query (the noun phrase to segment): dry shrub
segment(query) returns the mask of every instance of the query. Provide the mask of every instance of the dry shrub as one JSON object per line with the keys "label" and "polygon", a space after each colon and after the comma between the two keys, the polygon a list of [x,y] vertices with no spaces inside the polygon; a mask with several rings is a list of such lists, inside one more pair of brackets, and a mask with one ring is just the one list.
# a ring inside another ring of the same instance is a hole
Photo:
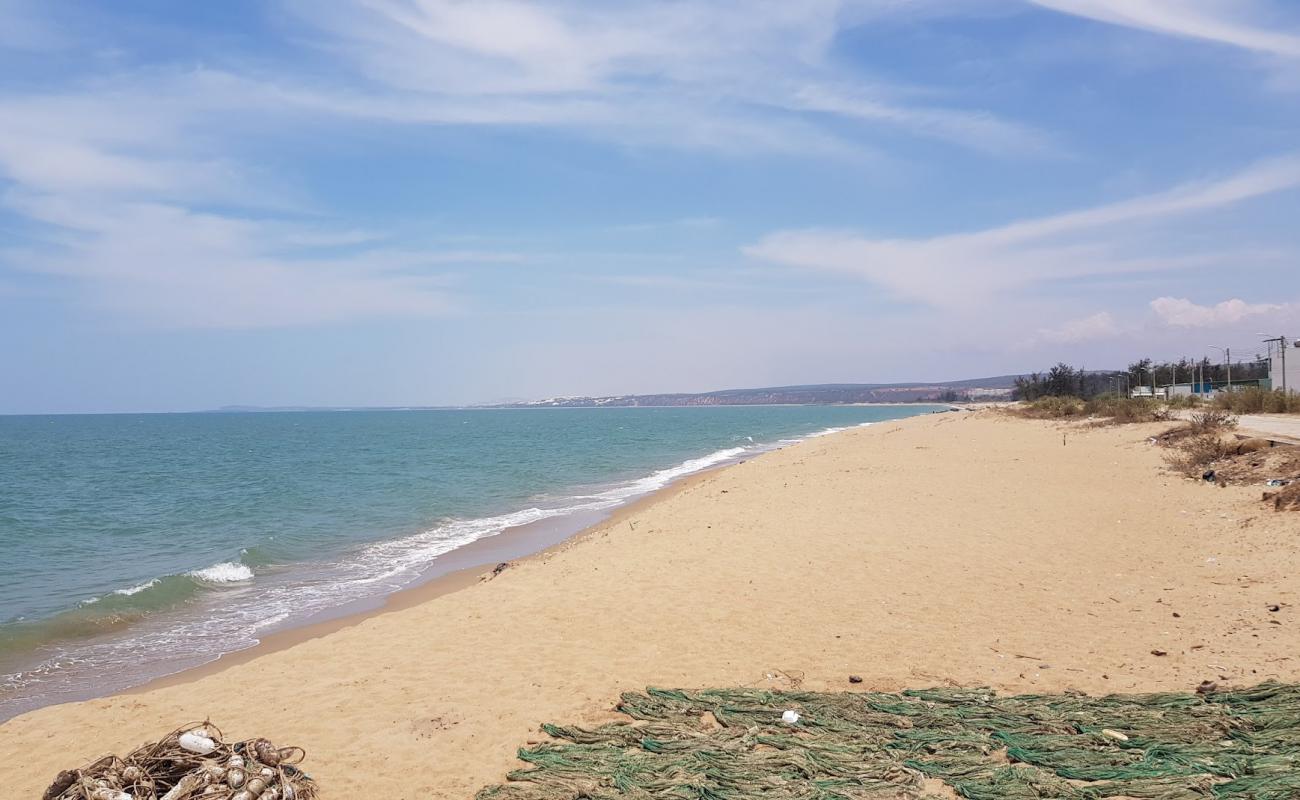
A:
{"label": "dry shrub", "polygon": [[1174,395],[1168,398],[1166,402],[1170,408],[1176,409],[1197,408],[1201,406],[1204,402],[1200,396],[1189,394],[1187,395]]}
{"label": "dry shrub", "polygon": [[1090,399],[1085,405],[1085,411],[1090,415],[1108,420],[1110,424],[1125,424],[1154,421],[1164,411],[1163,406],[1154,400],[1106,395]]}
{"label": "dry shrub", "polygon": [[1260,450],[1242,449],[1250,440],[1237,444],[1238,455],[1229,458],[1216,465],[1216,476],[1229,483],[1240,484],[1259,484],[1274,479],[1289,480],[1300,483],[1300,447],[1288,446],[1278,446]]}
{"label": "dry shrub", "polygon": [[1218,485],[1239,484],[1258,484],[1273,480],[1288,481],[1287,485],[1263,492],[1263,500],[1278,510],[1300,510],[1300,446],[1270,446],[1266,439],[1249,439],[1239,442],[1226,440],[1218,433],[1192,433],[1192,425],[1172,429],[1158,438],[1169,437],[1170,451],[1164,457],[1170,469],[1189,477],[1201,477],[1212,467],[1215,481]]}
{"label": "dry shrub", "polygon": [[1264,492],[1263,501],[1272,503],[1275,510],[1280,511],[1287,510],[1300,511],[1300,481],[1296,481],[1274,492]]}
{"label": "dry shrub", "polygon": [[1174,450],[1166,454],[1165,459],[1170,468],[1189,477],[1199,477],[1216,462],[1233,454],[1235,445],[1225,441],[1218,433],[1201,433],[1189,436],[1183,439]]}
{"label": "dry shrub", "polygon": [[1254,440],[1246,440],[1235,447],[1239,454],[1219,466],[1217,472],[1232,483],[1263,483],[1267,480],[1300,480],[1300,448],[1281,445],[1262,450],[1257,450],[1243,446]]}
{"label": "dry shrub", "polygon": [[1237,426],[1236,418],[1221,410],[1208,410],[1193,414],[1189,422],[1185,422],[1170,428],[1154,437],[1154,443],[1167,447],[1183,446],[1192,438],[1229,431]]}
{"label": "dry shrub", "polygon": [[1046,398],[1029,405],[1026,415],[1036,418],[1088,418],[1089,428],[1167,420],[1173,418],[1161,403],[1147,399],[1103,395],[1083,401],[1078,398]]}
{"label": "dry shrub", "polygon": [[1198,412],[1191,415],[1190,428],[1193,433],[1200,434],[1215,433],[1235,429],[1239,421],[1227,411],[1219,409],[1211,409],[1202,412]]}
{"label": "dry shrub", "polygon": [[1284,392],[1280,389],[1266,390],[1256,387],[1251,387],[1228,392],[1219,392],[1214,399],[1215,408],[1230,410],[1237,413],[1300,413],[1300,394],[1293,391]]}
{"label": "dry shrub", "polygon": [[1015,413],[1025,417],[1036,419],[1052,419],[1075,418],[1085,415],[1085,403],[1077,397],[1057,396],[1049,396],[1040,398],[1022,405],[1015,409]]}
{"label": "dry shrub", "polygon": [[1195,433],[1190,424],[1184,423],[1167,429],[1162,433],[1158,434],[1153,438],[1153,442],[1161,446],[1170,447],[1178,444]]}

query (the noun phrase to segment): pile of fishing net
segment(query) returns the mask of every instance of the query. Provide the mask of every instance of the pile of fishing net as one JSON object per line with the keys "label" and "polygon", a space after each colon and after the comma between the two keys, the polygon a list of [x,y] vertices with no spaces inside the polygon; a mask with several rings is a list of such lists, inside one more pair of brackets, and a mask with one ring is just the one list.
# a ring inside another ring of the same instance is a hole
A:
{"label": "pile of fishing net", "polygon": [[317,795],[315,784],[298,766],[306,755],[302,747],[275,747],[270,741],[261,738],[227,744],[220,730],[209,722],[184,725],[157,742],[144,745],[123,758],[108,755],[81,768],[61,772],[43,796],[43,800],[269,800],[313,800]]}
{"label": "pile of fishing net", "polygon": [[518,751],[531,766],[511,773],[506,784],[482,789],[477,800],[551,800],[577,798],[668,798],[685,800],[914,798],[959,796],[979,800],[1139,798],[1150,800],[1211,797],[1286,800],[1300,799],[1300,685],[1264,684],[1252,689],[1181,694],[1114,695],[1096,698],[1079,694],[1000,696],[989,690],[920,689],[899,694],[779,692],[747,689],[626,693],[617,709],[634,720],[594,728],[543,726],[553,740]]}

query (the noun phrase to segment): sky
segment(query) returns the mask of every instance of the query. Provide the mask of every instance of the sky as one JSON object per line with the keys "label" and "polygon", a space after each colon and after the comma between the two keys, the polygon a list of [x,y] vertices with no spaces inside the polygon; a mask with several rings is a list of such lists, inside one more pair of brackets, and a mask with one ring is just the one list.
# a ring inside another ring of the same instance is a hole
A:
{"label": "sky", "polygon": [[806,384],[956,379],[1039,370],[1059,361],[1097,370],[1153,358],[1255,356],[1263,335],[1300,335],[1300,3],[1283,0],[631,0],[611,2],[486,0],[226,0],[220,3],[0,1],[0,413],[194,410],[230,405],[444,405],[535,398]]}

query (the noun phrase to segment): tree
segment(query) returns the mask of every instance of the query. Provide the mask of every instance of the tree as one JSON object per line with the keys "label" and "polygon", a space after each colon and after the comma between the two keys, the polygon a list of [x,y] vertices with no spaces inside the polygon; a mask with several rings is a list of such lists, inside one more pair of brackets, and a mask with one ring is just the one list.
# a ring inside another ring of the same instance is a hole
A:
{"label": "tree", "polygon": [[1046,383],[1046,394],[1053,396],[1070,396],[1080,394],[1080,372],[1062,362],[1051,368],[1047,374]]}
{"label": "tree", "polygon": [[1012,398],[1018,400],[1033,401],[1045,395],[1045,386],[1041,374],[1036,372],[1028,376],[1019,376],[1014,380],[1015,387],[1012,393]]}

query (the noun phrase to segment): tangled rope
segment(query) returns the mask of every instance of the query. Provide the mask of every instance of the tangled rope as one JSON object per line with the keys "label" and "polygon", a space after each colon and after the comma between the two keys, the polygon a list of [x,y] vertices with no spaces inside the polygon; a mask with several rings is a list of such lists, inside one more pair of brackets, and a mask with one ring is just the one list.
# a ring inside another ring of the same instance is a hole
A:
{"label": "tangled rope", "polygon": [[276,747],[266,739],[260,738],[226,744],[219,728],[209,722],[185,724],[157,742],[145,744],[122,759],[110,754],[78,769],[62,771],[43,795],[43,800],[212,800],[314,800],[317,791],[313,779],[297,767],[307,755],[301,747]]}
{"label": "tangled rope", "polygon": [[[1096,698],[1075,694],[1000,697],[990,690],[930,689],[899,694],[780,692],[747,689],[676,691],[657,689],[625,694],[617,709],[634,720],[592,728],[543,725],[553,740],[518,752],[529,767],[509,773],[507,784],[482,789],[477,800],[601,800],[630,797],[681,800],[831,800],[940,797],[935,781],[971,800],[1036,800],[1040,798],[1177,800],[1208,797],[1289,800],[1300,797],[1300,685],[1265,684],[1252,689],[1194,694],[1114,695]],[[794,725],[781,722],[787,711],[798,713]]]}

